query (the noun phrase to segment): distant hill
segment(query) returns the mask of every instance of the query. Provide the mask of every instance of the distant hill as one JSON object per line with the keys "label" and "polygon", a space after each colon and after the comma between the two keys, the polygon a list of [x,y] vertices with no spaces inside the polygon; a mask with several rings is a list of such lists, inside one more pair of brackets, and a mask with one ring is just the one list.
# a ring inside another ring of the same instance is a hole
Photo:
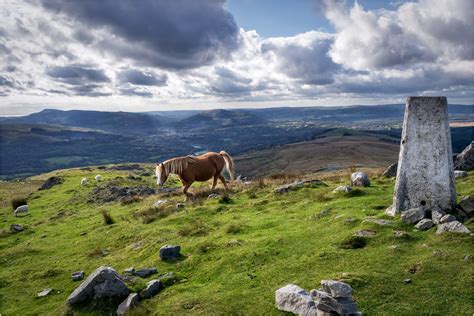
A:
{"label": "distant hill", "polygon": [[246,111],[236,110],[228,110],[218,109],[214,110],[204,111],[184,119],[176,123],[176,126],[180,126],[194,128],[204,128],[227,127],[238,126],[257,125],[266,123],[266,119],[260,117]]}
{"label": "distant hill", "polygon": [[162,126],[164,121],[160,116],[126,112],[110,112],[92,111],[74,110],[66,111],[46,109],[40,112],[21,117],[7,118],[0,118],[0,123],[8,123],[12,124],[16,123],[31,124],[50,124],[93,129],[122,134],[145,134],[156,133],[158,128]]}

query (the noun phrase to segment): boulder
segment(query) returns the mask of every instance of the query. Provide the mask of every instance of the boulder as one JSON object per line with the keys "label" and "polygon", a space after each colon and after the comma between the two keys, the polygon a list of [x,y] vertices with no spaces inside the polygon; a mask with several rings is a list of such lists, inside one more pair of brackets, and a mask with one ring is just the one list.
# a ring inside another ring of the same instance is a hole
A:
{"label": "boulder", "polygon": [[339,281],[329,280],[323,280],[322,279],[321,284],[323,286],[323,290],[331,295],[331,296],[336,298],[341,297],[352,297],[352,290],[351,286],[345,283]]}
{"label": "boulder", "polygon": [[440,220],[439,219],[439,224],[440,224],[456,221],[456,217],[450,214],[445,214],[447,215],[442,216]]}
{"label": "boulder", "polygon": [[434,224],[432,220],[430,219],[422,219],[422,220],[415,225],[415,226],[418,230],[422,230],[422,231],[430,229]]}
{"label": "boulder", "polygon": [[152,297],[156,295],[162,288],[163,287],[160,280],[159,279],[156,279],[149,281],[146,286],[139,294],[140,299],[147,299]]}
{"label": "boulder", "polygon": [[145,268],[137,270],[134,271],[134,275],[144,278],[145,278],[156,273],[157,273],[157,269],[153,267],[149,267],[151,268]]}
{"label": "boulder", "polygon": [[461,223],[457,221],[451,221],[451,222],[439,224],[437,229],[436,234],[441,234],[445,232],[464,233],[470,234],[468,233],[472,232],[465,226]]}
{"label": "boulder", "polygon": [[179,245],[166,245],[162,247],[161,247],[159,251],[159,255],[161,259],[165,261],[178,259],[181,256],[180,251],[181,249]]}
{"label": "boulder", "polygon": [[333,193],[349,193],[352,189],[352,187],[348,186],[340,186],[336,187],[333,191]]}
{"label": "boulder", "polygon": [[13,234],[14,233],[20,232],[24,230],[24,227],[20,224],[13,224],[10,226],[10,230]]}
{"label": "boulder", "polygon": [[38,296],[36,297],[44,297],[50,294],[52,293],[50,292],[54,291],[50,288],[46,288],[44,289],[36,295]]}
{"label": "boulder", "polygon": [[125,269],[123,271],[124,274],[131,275],[135,275],[135,268],[133,267]]}
{"label": "boulder", "polygon": [[455,178],[463,178],[468,176],[468,175],[467,171],[455,170],[454,173]]}
{"label": "boulder", "polygon": [[474,169],[474,141],[473,141],[459,154],[455,156],[454,161],[454,168],[458,170],[468,171]]}
{"label": "boulder", "polygon": [[445,215],[446,215],[446,212],[438,208],[439,209],[436,209],[432,210],[432,220],[434,224],[439,224],[441,218]]}
{"label": "boulder", "polygon": [[383,176],[388,178],[395,177],[397,172],[398,167],[398,163],[394,163],[387,167],[385,171],[383,172]]}
{"label": "boulder", "polygon": [[316,305],[311,296],[308,292],[296,285],[289,284],[275,291],[275,297],[276,307],[280,310],[293,313],[299,315],[304,315],[311,316],[316,315],[317,310]]}
{"label": "boulder", "polygon": [[424,207],[419,207],[417,208],[413,208],[401,213],[401,218],[402,222],[410,224],[414,224],[423,219],[425,215],[425,211]]}
{"label": "boulder", "polygon": [[363,172],[356,172],[351,174],[351,185],[356,186],[361,186],[366,187],[370,186],[370,182],[367,174]]}
{"label": "boulder", "polygon": [[102,266],[97,269],[82,283],[70,294],[66,302],[68,305],[73,306],[79,304],[86,303],[92,300],[99,301],[104,299],[108,299],[119,302],[129,295],[130,291],[124,283],[120,276],[113,268]]}
{"label": "boulder", "polygon": [[131,293],[118,307],[116,313],[118,315],[123,315],[125,314],[134,307],[138,304],[139,300],[139,295],[136,293]]}
{"label": "boulder", "polygon": [[48,178],[41,186],[39,189],[40,190],[44,190],[49,189],[55,185],[61,184],[62,183],[62,179],[60,177],[55,176]]}
{"label": "boulder", "polygon": [[474,215],[474,200],[473,198],[469,196],[464,196],[458,205],[469,218],[473,217]]}
{"label": "boulder", "polygon": [[84,271],[77,271],[72,273],[71,277],[73,281],[78,281],[83,280],[85,275]]}
{"label": "boulder", "polygon": [[27,205],[22,205],[20,206],[19,206],[15,209],[14,214],[15,216],[19,216],[18,215],[23,213],[24,214],[28,214],[29,210],[29,206]]}

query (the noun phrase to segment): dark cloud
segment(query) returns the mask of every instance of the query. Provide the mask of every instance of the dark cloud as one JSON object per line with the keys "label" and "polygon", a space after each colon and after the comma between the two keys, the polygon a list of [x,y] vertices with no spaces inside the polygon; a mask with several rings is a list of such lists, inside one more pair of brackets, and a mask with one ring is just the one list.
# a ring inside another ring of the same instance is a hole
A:
{"label": "dark cloud", "polygon": [[128,57],[140,63],[166,68],[179,69],[198,67],[212,62],[220,56],[225,56],[238,45],[238,28],[232,16],[224,7],[224,1],[214,0],[200,1],[178,0],[169,1],[161,0],[145,0],[137,1],[129,0],[75,1],[41,0],[44,7],[55,12],[63,12],[75,18],[81,22],[96,28],[104,28],[116,36],[105,39],[101,42],[101,47],[120,57]]}
{"label": "dark cloud", "polygon": [[48,76],[56,80],[72,85],[81,85],[92,82],[96,83],[105,82],[109,82],[110,80],[105,74],[102,70],[89,67],[79,66],[72,65],[74,66],[59,66],[48,68],[46,72]]}
{"label": "dark cloud", "polygon": [[117,76],[118,80],[122,83],[130,83],[135,85],[152,86],[162,86],[166,85],[167,81],[167,75],[158,75],[153,72],[144,72],[134,69],[126,70],[120,72]]}
{"label": "dark cloud", "polygon": [[82,85],[72,86],[69,90],[73,92],[74,95],[81,96],[97,97],[102,96],[108,96],[112,95],[112,93],[100,91],[100,88],[102,88],[102,86],[97,84],[84,84],[86,85]]}
{"label": "dark cloud", "polygon": [[16,86],[14,81],[13,80],[3,76],[0,76],[0,86],[4,86],[8,87],[13,88]]}
{"label": "dark cloud", "polygon": [[147,91],[138,90],[133,88],[126,88],[122,89],[119,89],[119,90],[122,95],[131,96],[135,96],[146,97],[150,98],[154,96],[153,95],[151,92]]}

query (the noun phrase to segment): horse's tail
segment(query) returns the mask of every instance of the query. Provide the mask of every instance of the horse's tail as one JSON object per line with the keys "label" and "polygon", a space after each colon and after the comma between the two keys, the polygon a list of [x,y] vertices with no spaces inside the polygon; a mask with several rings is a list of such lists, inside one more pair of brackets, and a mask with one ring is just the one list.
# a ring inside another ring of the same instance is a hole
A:
{"label": "horse's tail", "polygon": [[233,161],[231,157],[227,152],[223,151],[222,150],[219,154],[224,158],[226,165],[227,172],[229,173],[231,180],[234,180],[234,165]]}

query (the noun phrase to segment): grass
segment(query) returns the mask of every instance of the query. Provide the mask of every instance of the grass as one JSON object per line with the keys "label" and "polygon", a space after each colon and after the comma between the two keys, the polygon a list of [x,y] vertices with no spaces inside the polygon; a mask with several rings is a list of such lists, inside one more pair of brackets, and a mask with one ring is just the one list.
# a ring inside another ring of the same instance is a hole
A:
{"label": "grass", "polygon": [[[474,309],[473,294],[473,262],[463,260],[466,255],[474,255],[474,237],[454,234],[436,235],[433,229],[425,232],[417,231],[396,219],[390,227],[362,221],[368,217],[385,218],[384,209],[391,201],[393,181],[371,176],[372,185],[353,195],[335,195],[331,192],[336,186],[348,184],[347,172],[323,178],[328,187],[306,187],[280,195],[273,194],[273,189],[284,177],[262,179],[250,186],[232,186],[231,203],[222,203],[217,199],[207,199],[209,182],[190,189],[202,197],[186,203],[185,209],[175,210],[175,205],[184,201],[182,194],[160,194],[122,205],[119,201],[102,205],[87,202],[90,191],[99,184],[93,182],[81,187],[80,180],[84,177],[91,179],[99,171],[70,169],[35,177],[24,182],[0,182],[1,194],[7,203],[1,204],[0,213],[2,220],[0,230],[7,231],[12,223],[25,225],[25,231],[14,234],[0,234],[0,313],[7,315],[58,315],[66,312],[65,299],[79,285],[70,278],[72,272],[82,270],[88,275],[101,265],[109,265],[119,271],[132,266],[139,267],[152,266],[157,268],[159,273],[176,272],[180,280],[152,299],[141,302],[134,315],[223,314],[284,315],[274,307],[274,291],[291,282],[309,290],[318,287],[322,279],[339,279],[351,284],[359,309],[367,315],[471,315]],[[364,248],[342,249],[342,245],[360,229],[375,230],[376,236],[368,238]],[[22,190],[21,196],[28,196],[30,216],[14,218],[9,201]],[[171,263],[159,261],[158,249],[165,244],[181,245],[183,257]],[[474,171],[468,177],[457,180],[457,191],[462,195],[474,195]],[[65,182],[44,191],[36,191],[31,183],[40,184],[51,175],[60,175]],[[118,177],[126,178],[130,171],[100,170],[105,182]],[[116,222],[112,225],[105,225],[99,212],[106,209]],[[48,286],[55,290],[45,298],[35,298],[36,294]],[[161,208],[152,208],[153,203],[160,199],[170,200]],[[154,185],[154,179],[143,177],[143,185]],[[167,186],[178,186],[178,181],[173,177]],[[152,277],[133,287],[140,289]],[[409,285],[402,282],[407,278],[413,280]],[[395,231],[406,232],[397,237]],[[150,221],[142,219],[149,216],[154,218]],[[79,311],[77,316],[91,311]],[[473,221],[467,225],[473,230]],[[29,182],[29,189],[22,188]]]}

